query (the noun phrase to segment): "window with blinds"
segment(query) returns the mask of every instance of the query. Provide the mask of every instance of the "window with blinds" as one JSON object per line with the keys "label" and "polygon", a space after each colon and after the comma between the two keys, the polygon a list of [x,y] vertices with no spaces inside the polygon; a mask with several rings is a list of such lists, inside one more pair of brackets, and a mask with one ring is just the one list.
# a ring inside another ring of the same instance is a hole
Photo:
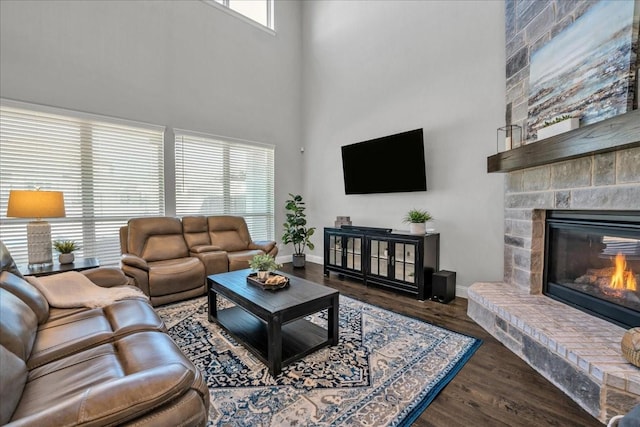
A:
{"label": "window with blinds", "polygon": [[98,116],[3,101],[0,107],[0,238],[8,247],[17,263],[27,264],[26,225],[31,219],[6,218],[9,191],[13,189],[32,189],[55,190],[64,192],[66,217],[46,219],[51,225],[53,239],[71,239],[79,244],[78,257],[97,257],[102,265],[116,265],[120,259],[119,229],[130,217],[164,215],[163,141],[165,128]]}
{"label": "window with blinds", "polygon": [[274,146],[238,141],[227,140],[212,136],[189,133],[185,131],[175,130],[176,192],[176,212],[178,216],[193,215],[231,215],[245,217],[251,236],[255,240],[274,240]]}

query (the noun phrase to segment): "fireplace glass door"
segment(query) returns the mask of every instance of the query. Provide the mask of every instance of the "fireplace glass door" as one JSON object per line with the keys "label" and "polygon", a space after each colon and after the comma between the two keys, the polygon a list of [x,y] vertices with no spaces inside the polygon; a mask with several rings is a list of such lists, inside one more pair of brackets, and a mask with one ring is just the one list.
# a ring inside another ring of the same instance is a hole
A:
{"label": "fireplace glass door", "polygon": [[607,212],[593,211],[548,211],[546,225],[545,278],[544,290],[547,295],[624,327],[640,326],[640,212],[626,211]]}

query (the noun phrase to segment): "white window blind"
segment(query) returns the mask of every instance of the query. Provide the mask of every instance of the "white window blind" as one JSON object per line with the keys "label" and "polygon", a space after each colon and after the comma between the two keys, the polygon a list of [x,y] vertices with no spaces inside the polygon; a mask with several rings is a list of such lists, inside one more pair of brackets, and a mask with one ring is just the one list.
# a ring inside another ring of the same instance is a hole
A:
{"label": "white window blind", "polygon": [[274,240],[274,146],[226,140],[211,136],[189,133],[175,129],[176,187],[176,212],[178,216],[195,215],[232,215],[245,217],[251,236],[255,240]]}
{"label": "white window blind", "polygon": [[116,265],[120,259],[119,229],[130,217],[164,215],[163,144],[164,128],[121,120],[36,106],[16,107],[17,103],[3,101],[0,111],[0,238],[8,247],[17,263],[27,264],[26,225],[31,219],[6,218],[9,191],[13,189],[29,189],[58,190],[64,193],[66,217],[47,219],[52,229],[52,239],[73,239],[81,246],[76,252],[76,257],[97,257],[102,265]]}

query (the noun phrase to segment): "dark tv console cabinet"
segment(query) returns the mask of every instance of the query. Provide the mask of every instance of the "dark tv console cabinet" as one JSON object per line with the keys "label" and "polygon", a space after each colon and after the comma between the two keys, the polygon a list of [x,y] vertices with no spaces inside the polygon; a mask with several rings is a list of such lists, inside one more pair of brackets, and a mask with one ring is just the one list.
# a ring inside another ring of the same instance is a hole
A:
{"label": "dark tv console cabinet", "polygon": [[340,228],[324,228],[324,273],[327,277],[332,272],[362,281],[366,285],[376,285],[413,294],[421,301],[432,297],[432,275],[439,270],[439,233],[419,235],[391,231],[390,229],[368,227],[344,226]]}

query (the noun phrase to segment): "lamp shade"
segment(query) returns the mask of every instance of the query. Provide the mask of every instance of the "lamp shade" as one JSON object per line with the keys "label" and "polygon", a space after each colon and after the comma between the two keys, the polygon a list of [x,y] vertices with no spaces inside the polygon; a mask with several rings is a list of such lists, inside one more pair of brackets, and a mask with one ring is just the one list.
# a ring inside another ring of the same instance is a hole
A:
{"label": "lamp shade", "polygon": [[65,210],[63,193],[59,191],[21,190],[11,190],[9,194],[7,213],[6,217],[29,218],[44,218],[65,217]]}

